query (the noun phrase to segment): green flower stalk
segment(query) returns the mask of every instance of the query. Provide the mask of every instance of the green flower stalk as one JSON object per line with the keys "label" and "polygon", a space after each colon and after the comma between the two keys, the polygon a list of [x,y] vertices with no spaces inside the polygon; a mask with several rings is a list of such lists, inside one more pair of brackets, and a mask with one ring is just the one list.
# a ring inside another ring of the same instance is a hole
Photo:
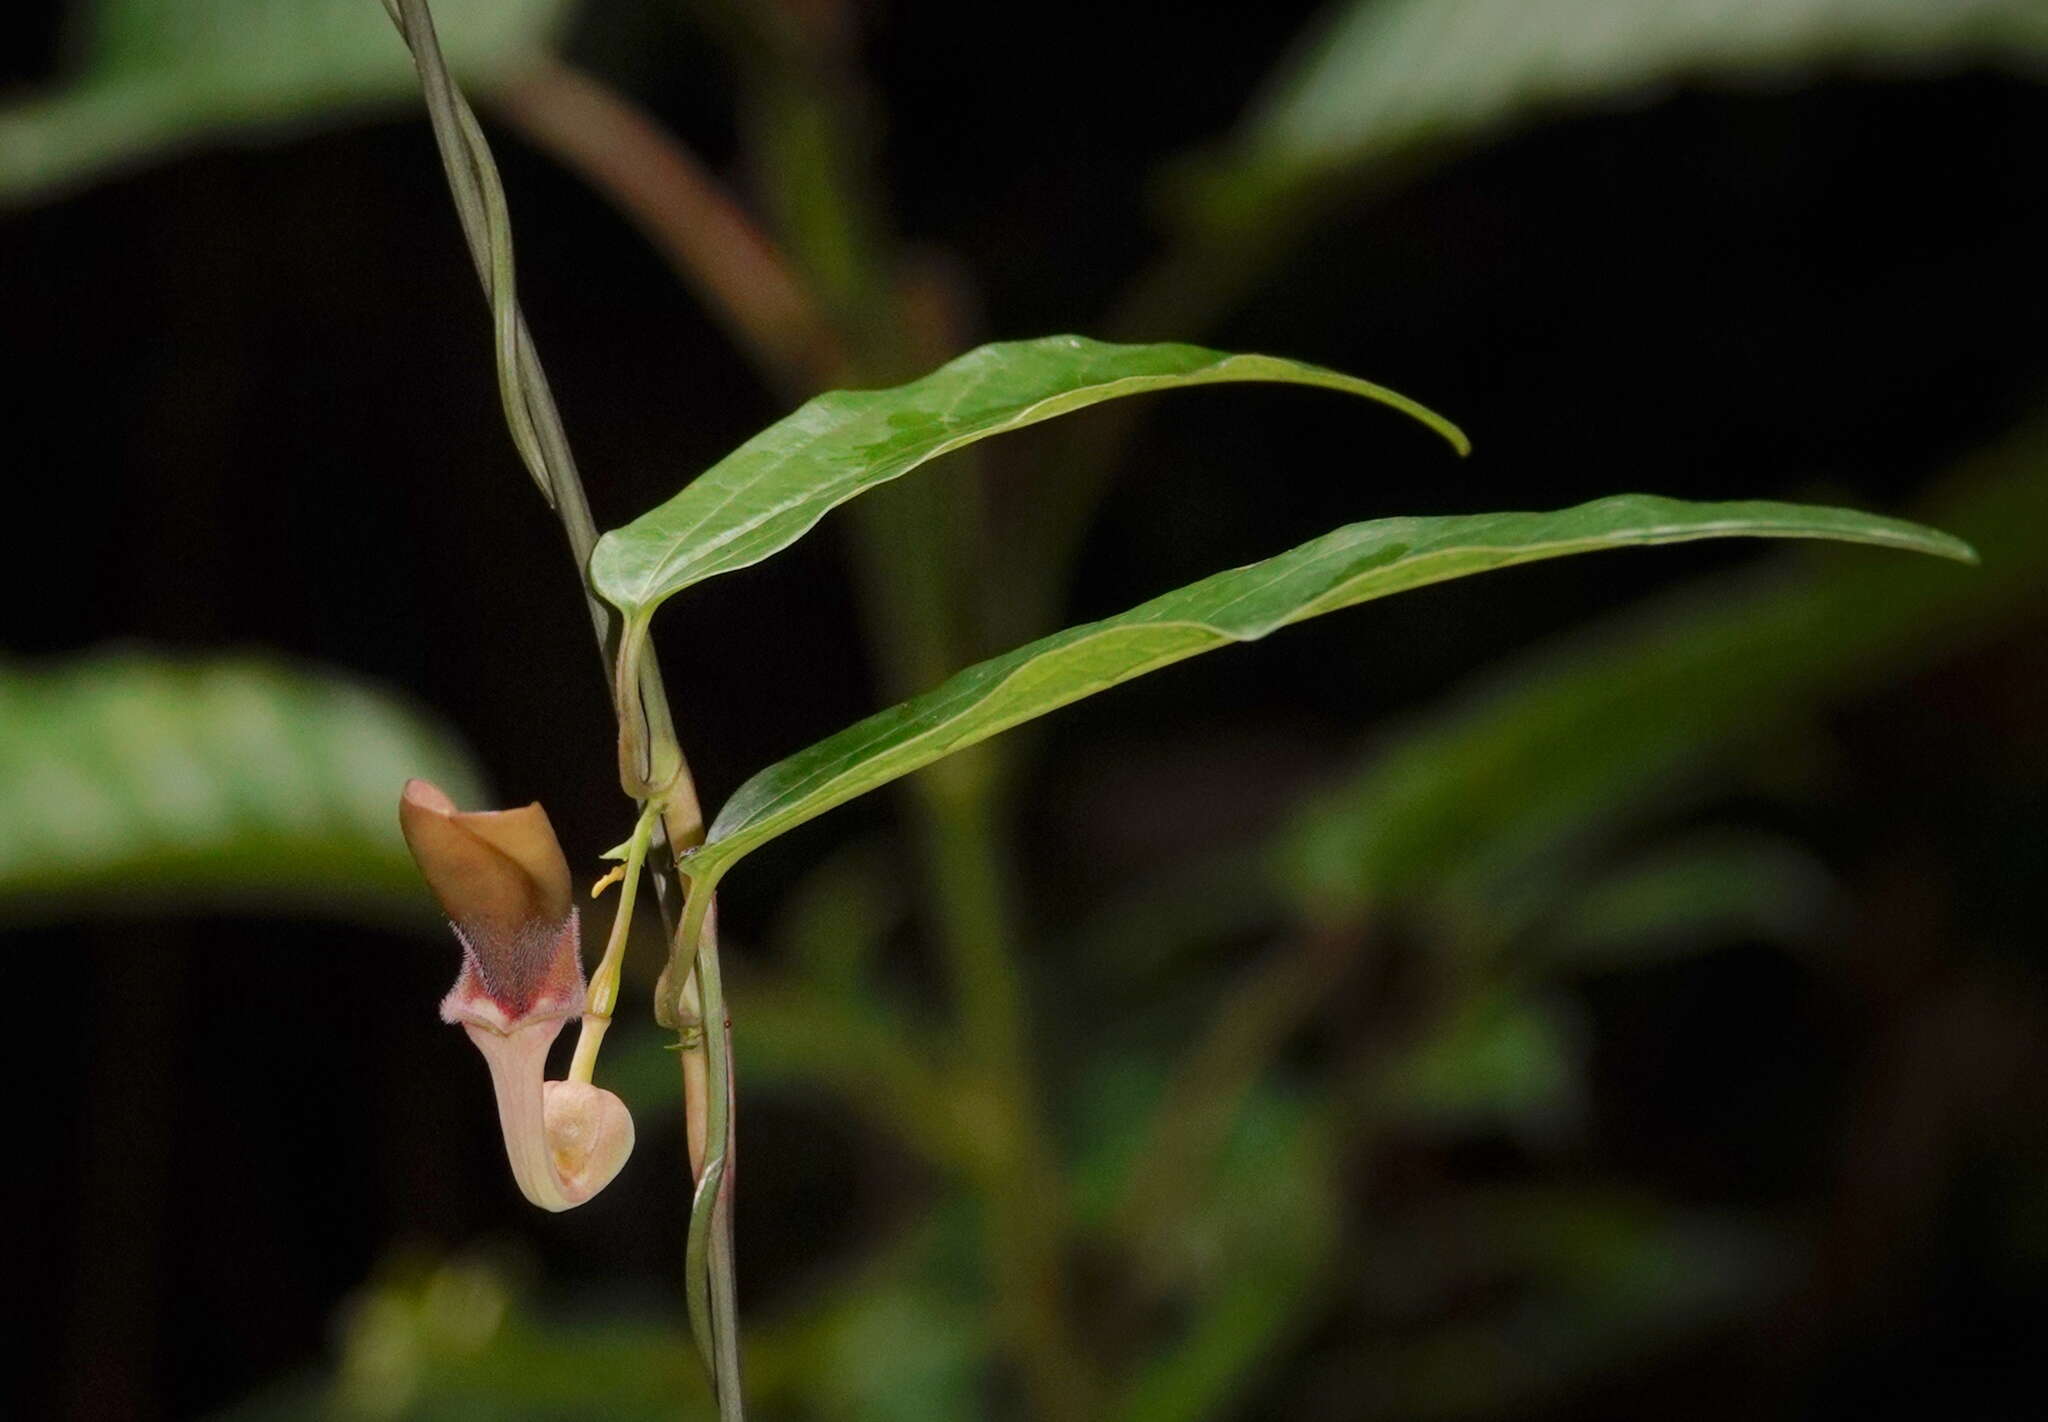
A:
{"label": "green flower stalk", "polygon": [[442,1020],[461,1025],[484,1056],[492,1077],[509,1162],[520,1190],[531,1203],[551,1211],[567,1210],[590,1199],[615,1177],[633,1148],[635,1132],[629,1112],[614,1094],[583,1081],[547,1081],[546,1055],[565,1023],[585,1011],[586,991],[570,872],[545,810],[538,803],[505,811],[463,812],[434,785],[416,778],[405,785],[400,807],[401,830],[424,877],[447,915],[463,951],[462,972],[441,1005]]}

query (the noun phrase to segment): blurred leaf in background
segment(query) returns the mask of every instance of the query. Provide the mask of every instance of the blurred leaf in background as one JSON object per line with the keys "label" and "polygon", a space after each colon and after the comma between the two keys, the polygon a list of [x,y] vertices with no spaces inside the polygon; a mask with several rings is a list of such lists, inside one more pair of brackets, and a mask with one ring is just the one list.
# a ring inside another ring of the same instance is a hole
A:
{"label": "blurred leaf in background", "polygon": [[521,1422],[597,1416],[622,1422],[663,1422],[716,1415],[710,1407],[690,1405],[698,1390],[687,1334],[611,1313],[541,1314],[522,1281],[526,1271],[488,1253],[435,1258],[397,1257],[344,1305],[336,1325],[337,1363],[331,1379],[280,1383],[219,1417],[221,1422],[272,1422],[319,1417],[339,1422],[389,1422],[405,1418]]}
{"label": "blurred leaf in background", "polygon": [[297,666],[272,657],[207,658],[115,650],[37,666],[0,662],[0,921],[182,910],[310,913],[383,923],[429,924],[433,916],[397,830],[395,788],[414,775],[431,777],[473,804],[481,797],[481,779],[468,751],[452,733],[395,696],[333,671]]}
{"label": "blurred leaf in background", "polygon": [[[1574,113],[1645,103],[1689,82],[1794,88],[1840,72],[1928,77],[1977,64],[2035,77],[2048,74],[2048,9],[2035,0],[1465,0],[1339,0],[1272,74],[1231,132],[1161,168],[1168,251],[1119,306],[1115,330],[1129,337],[1196,336],[1243,302],[1323,219],[1363,193],[1379,193],[1518,132]],[[1085,468],[1059,481],[1086,490],[1101,474]]]}
{"label": "blurred leaf in background", "polygon": [[2048,8],[2033,0],[1614,0],[1351,0],[1333,6],[1315,33],[1275,75],[1230,137],[1199,167],[1199,212],[1233,228],[1255,220],[1256,207],[1328,194],[1325,185],[1347,173],[1402,169],[1458,153],[1519,127],[1579,110],[1643,101],[1691,79],[1795,86],[1828,69],[1924,73],[1976,63],[2005,65],[2036,76],[2048,71]]}
{"label": "blurred leaf in background", "polygon": [[[417,104],[417,84],[408,55],[375,0],[101,0],[72,8],[71,50],[80,57],[73,75],[52,93],[0,107],[0,203],[40,200],[139,163],[203,143],[249,139],[358,120],[379,110]],[[466,83],[485,93],[536,59],[574,0],[444,0],[436,6],[451,64]]]}

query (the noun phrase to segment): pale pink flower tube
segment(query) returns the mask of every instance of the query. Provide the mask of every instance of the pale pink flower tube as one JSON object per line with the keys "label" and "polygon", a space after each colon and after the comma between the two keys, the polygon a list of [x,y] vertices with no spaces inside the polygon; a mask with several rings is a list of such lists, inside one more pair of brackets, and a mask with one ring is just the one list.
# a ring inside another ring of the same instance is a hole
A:
{"label": "pale pink flower tube", "polygon": [[521,1192],[535,1205],[553,1211],[567,1210],[591,1198],[616,1175],[634,1146],[632,1118],[615,1095],[584,1082],[545,1081],[546,1054],[565,1022],[584,1010],[585,986],[570,872],[546,813],[538,803],[507,811],[463,812],[438,787],[416,778],[405,785],[400,807],[401,828],[418,866],[451,922],[464,953],[461,974],[440,1006],[443,1020],[460,1024],[483,1054],[491,1072],[508,1159]]}

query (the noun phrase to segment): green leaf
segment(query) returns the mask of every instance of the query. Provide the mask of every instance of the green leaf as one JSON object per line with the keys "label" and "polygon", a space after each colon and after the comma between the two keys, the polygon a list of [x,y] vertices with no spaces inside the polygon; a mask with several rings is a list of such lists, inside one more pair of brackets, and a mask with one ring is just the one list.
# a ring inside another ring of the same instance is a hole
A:
{"label": "green leaf", "polygon": [[1970,561],[1972,551],[1952,537],[1912,524],[1851,511],[1765,502],[1698,504],[1631,494],[1554,512],[1384,519],[1344,527],[1277,557],[1210,577],[1103,621],[1076,626],[960,672],[929,693],[873,716],[765,770],[741,786],[718,816],[696,858],[698,872],[715,876],[752,848],[840,803],[1026,720],[1157,668],[1233,642],[1253,641],[1294,622],[1394,593],[1496,568],[1602,549],[1734,536],[1831,539],[1907,549]]}
{"label": "green leaf", "polygon": [[397,830],[397,790],[409,776],[427,776],[470,804],[481,798],[472,761],[452,736],[388,695],[337,674],[248,659],[191,661],[140,653],[92,655],[38,670],[0,665],[0,918],[164,909],[289,908],[378,920],[416,920],[432,912]]}
{"label": "green leaf", "polygon": [[[417,103],[417,83],[405,47],[376,0],[102,0],[81,9],[74,51],[85,55],[81,70],[56,92],[0,109],[0,199],[23,200],[77,185],[175,149],[265,131],[309,128],[363,116],[378,108]],[[433,11],[451,64],[464,85],[486,91],[538,57],[570,0],[437,0]]]}
{"label": "green leaf", "polygon": [[1235,355],[1179,344],[1112,345],[1070,335],[983,346],[904,386],[872,391],[836,391],[818,397],[751,439],[663,504],[600,539],[590,567],[595,587],[632,619],[643,619],[666,598],[697,582],[760,562],[798,540],[839,504],[965,445],[1120,397],[1188,386],[1237,382],[1267,382],[1318,386],[1364,396],[1401,410],[1435,429],[1463,453],[1464,436],[1444,418],[1386,388],[1311,365],[1266,356]]}
{"label": "green leaf", "polygon": [[1984,551],[1985,566],[1965,577],[1941,566],[1842,556],[1793,559],[1740,578],[1720,577],[1602,621],[1490,672],[1451,701],[1381,740],[1357,770],[1314,796],[1280,837],[1269,858],[1275,878],[1300,911],[1315,919],[1357,919],[1395,907],[1434,913],[1436,941],[1500,940],[1531,906],[1541,912],[1559,881],[1558,861],[1700,774],[1723,749],[1938,655],[1956,653],[2048,603],[2048,430],[2034,430],[1961,469],[1928,515]]}
{"label": "green leaf", "polygon": [[1687,78],[1781,77],[1809,67],[1929,68],[1979,60],[2008,62],[2037,70],[2048,53],[2048,7],[2035,0],[1655,0],[1354,0],[1335,8],[1320,35],[1278,76],[1203,178],[1210,213],[1251,217],[1277,194],[1305,192],[1337,170],[1383,167],[1413,159],[1422,150],[1444,151],[1537,117],[1637,98]]}

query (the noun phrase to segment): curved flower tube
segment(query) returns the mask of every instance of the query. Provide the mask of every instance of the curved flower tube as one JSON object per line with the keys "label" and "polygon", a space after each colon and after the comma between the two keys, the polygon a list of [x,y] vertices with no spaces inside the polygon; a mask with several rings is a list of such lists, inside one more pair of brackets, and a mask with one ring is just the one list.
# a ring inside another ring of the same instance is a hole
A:
{"label": "curved flower tube", "polygon": [[567,1210],[593,1197],[619,1172],[635,1143],[631,1116],[616,1095],[587,1083],[545,1080],[546,1054],[565,1022],[585,1009],[585,986],[569,869],[545,811],[538,803],[506,811],[462,812],[441,789],[416,778],[403,787],[400,826],[421,872],[449,918],[463,951],[462,972],[441,1005],[443,1021],[460,1024],[482,1053],[491,1072],[509,1164],[527,1200],[549,1211]]}

